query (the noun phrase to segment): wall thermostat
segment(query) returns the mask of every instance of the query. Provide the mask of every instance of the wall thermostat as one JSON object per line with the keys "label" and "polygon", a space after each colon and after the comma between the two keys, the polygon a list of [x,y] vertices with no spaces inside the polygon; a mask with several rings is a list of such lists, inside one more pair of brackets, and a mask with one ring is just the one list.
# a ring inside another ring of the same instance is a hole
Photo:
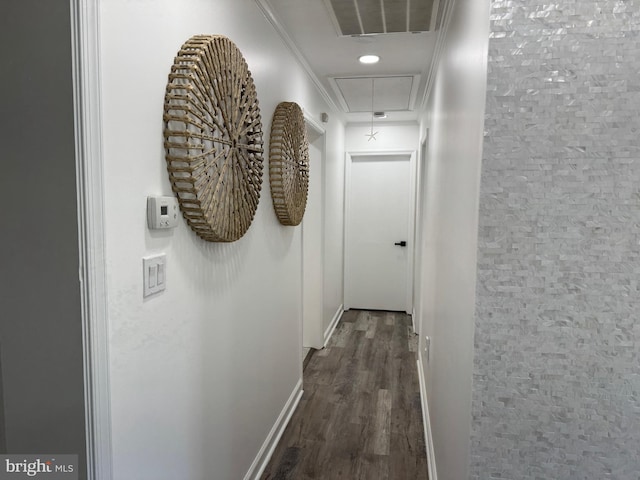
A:
{"label": "wall thermostat", "polygon": [[149,229],[167,229],[177,227],[179,213],[178,200],[172,196],[151,196],[147,198],[147,219]]}

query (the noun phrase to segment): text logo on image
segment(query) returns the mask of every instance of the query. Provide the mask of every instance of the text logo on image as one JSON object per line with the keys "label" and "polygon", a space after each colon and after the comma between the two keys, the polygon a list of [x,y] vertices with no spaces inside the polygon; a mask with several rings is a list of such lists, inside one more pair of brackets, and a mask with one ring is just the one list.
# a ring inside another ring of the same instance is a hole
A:
{"label": "text logo on image", "polygon": [[0,455],[0,480],[40,479],[41,480],[78,480],[78,455],[21,455],[14,454],[10,455]]}

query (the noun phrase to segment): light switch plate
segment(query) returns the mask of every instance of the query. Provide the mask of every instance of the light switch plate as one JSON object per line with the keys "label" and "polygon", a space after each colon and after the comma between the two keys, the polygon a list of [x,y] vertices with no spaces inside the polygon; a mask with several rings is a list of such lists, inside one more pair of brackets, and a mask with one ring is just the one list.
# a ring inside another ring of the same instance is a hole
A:
{"label": "light switch plate", "polygon": [[143,296],[146,297],[165,290],[166,286],[166,254],[162,254],[143,258]]}
{"label": "light switch plate", "polygon": [[426,361],[429,362],[430,352],[431,343],[431,339],[429,336],[425,336],[424,349],[425,355],[426,357]]}

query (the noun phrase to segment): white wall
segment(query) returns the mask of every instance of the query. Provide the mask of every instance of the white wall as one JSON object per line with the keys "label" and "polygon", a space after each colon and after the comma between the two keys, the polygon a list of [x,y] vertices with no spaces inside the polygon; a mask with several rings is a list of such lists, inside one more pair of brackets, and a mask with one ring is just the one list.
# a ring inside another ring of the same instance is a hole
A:
{"label": "white wall", "polygon": [[373,131],[378,133],[375,140],[369,141],[367,136],[371,131],[371,123],[362,123],[348,124],[346,130],[346,148],[347,152],[368,152],[396,150],[397,151],[413,151],[418,149],[419,131],[417,122],[378,123],[376,120],[373,127]]}
{"label": "white wall", "polygon": [[424,199],[423,236],[424,241],[422,281],[423,309],[419,314],[422,320],[420,347],[424,353],[424,335],[431,336],[430,362],[423,354],[438,480],[459,480],[468,478],[468,458],[470,446],[472,380],[479,182],[482,148],[489,17],[489,0],[456,0],[442,58],[438,69],[436,83],[429,101],[429,117],[423,123],[423,128],[429,128],[427,185]]}
{"label": "white wall", "polygon": [[[332,186],[327,189],[326,270],[325,281],[339,283],[334,272],[342,272],[342,256],[335,239],[341,238],[342,204],[340,181],[343,174],[343,127],[337,114],[331,112],[256,5],[250,0],[132,2],[125,0],[102,0],[101,19],[107,241],[114,469],[114,479],[204,479],[235,480],[243,478],[301,376],[300,287],[301,257],[300,229],[279,225],[270,200],[266,157],[262,198],[252,225],[242,240],[228,244],[205,243],[192,233],[183,220],[173,231],[151,232],[146,228],[145,203],[147,194],[171,194],[162,148],[162,115],[164,91],[170,66],[180,45],[193,34],[212,33],[228,35],[243,52],[254,77],[261,108],[266,152],[273,110],[280,101],[296,101],[316,120],[322,111],[332,113],[327,132],[326,174]],[[141,257],[160,252],[167,253],[167,291],[143,300]],[[325,308],[334,311],[342,302],[335,292],[328,289]]]}

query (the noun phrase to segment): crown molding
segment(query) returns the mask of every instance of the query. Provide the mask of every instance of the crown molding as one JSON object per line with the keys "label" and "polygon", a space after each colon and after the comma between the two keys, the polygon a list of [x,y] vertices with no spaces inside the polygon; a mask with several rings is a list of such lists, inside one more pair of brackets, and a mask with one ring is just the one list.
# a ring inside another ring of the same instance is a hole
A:
{"label": "crown molding", "polygon": [[[443,13],[442,28],[437,31],[437,37],[435,51],[429,69],[427,79],[427,83],[425,87],[424,94],[421,103],[421,110],[426,111],[428,105],[428,101],[434,86],[437,72],[443,54],[446,37],[456,0],[438,0],[438,7],[441,3],[446,11]],[[436,18],[437,16],[437,9],[436,11]]]}
{"label": "crown molding", "polygon": [[297,61],[305,71],[327,104],[336,111],[341,112],[341,110],[324,87],[321,82],[302,53],[298,48],[274,10],[269,0],[255,0],[255,2],[269,22],[280,36]]}

